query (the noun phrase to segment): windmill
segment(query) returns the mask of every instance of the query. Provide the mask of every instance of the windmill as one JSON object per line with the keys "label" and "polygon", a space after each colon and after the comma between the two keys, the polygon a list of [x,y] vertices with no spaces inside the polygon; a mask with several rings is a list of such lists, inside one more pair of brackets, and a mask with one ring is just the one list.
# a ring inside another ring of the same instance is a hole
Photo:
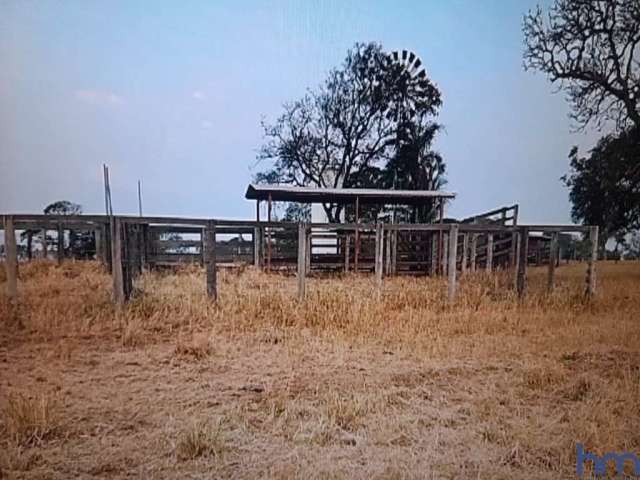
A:
{"label": "windmill", "polygon": [[420,58],[413,52],[403,50],[401,51],[393,51],[388,56],[389,62],[388,67],[394,70],[395,88],[398,97],[395,102],[395,107],[389,112],[394,121],[402,121],[413,116],[422,111],[429,106],[430,99],[429,95],[432,87],[427,77],[426,71]]}

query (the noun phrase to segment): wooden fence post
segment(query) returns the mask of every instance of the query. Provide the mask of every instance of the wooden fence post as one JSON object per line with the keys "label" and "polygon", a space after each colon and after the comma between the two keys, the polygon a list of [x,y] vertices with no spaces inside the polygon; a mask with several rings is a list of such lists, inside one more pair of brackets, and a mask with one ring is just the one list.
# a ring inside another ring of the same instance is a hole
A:
{"label": "wooden fence post", "polygon": [[556,261],[558,254],[558,232],[553,232],[552,235],[550,247],[550,252],[548,268],[547,283],[547,288],[549,292],[553,292],[555,285],[555,275]]}
{"label": "wooden fence post", "polygon": [[486,258],[486,271],[491,272],[493,268],[493,244],[494,246],[493,237],[493,233],[488,233],[487,235]]}
{"label": "wooden fence post", "polygon": [[57,245],[57,260],[59,264],[61,263],[64,257],[64,230],[63,226],[61,222],[58,222],[57,229],[58,234]]}
{"label": "wooden fence post", "polygon": [[42,258],[47,260],[48,256],[48,252],[47,235],[47,230],[46,228],[41,230],[41,243],[43,250]]}
{"label": "wooden fence post", "polygon": [[516,282],[518,297],[523,298],[526,291],[526,275],[528,256],[528,244],[529,230],[526,226],[519,229],[520,242],[519,240],[519,255],[517,275],[517,282]]}
{"label": "wooden fence post", "polygon": [[391,254],[391,272],[394,276],[397,272],[397,259],[398,241],[398,237],[400,233],[399,230],[392,230],[392,239],[391,243],[392,247],[390,254]]}
{"label": "wooden fence post", "polygon": [[384,262],[385,266],[385,270],[387,275],[392,275],[391,266],[391,254],[392,234],[392,230],[386,230],[385,241],[385,248],[386,254]]}
{"label": "wooden fence post", "polygon": [[218,295],[217,288],[216,254],[216,226],[214,221],[208,221],[205,230],[204,250],[206,271],[206,289],[208,297],[217,302]]}
{"label": "wooden fence post", "polygon": [[456,294],[456,274],[457,252],[457,246],[459,225],[455,224],[452,224],[449,231],[448,252],[448,264],[447,268],[448,280],[448,302],[453,304]]}
{"label": "wooden fence post", "polygon": [[254,266],[259,268],[261,265],[261,250],[262,242],[261,227],[257,226],[254,229],[253,235],[254,257]]}
{"label": "wooden fence post", "polygon": [[441,268],[440,266],[441,274],[444,276],[448,274],[448,270],[449,250],[450,241],[449,237],[451,232],[444,233],[446,232],[441,231],[443,240],[442,239],[443,244],[441,262]]}
{"label": "wooden fence post", "polygon": [[94,236],[95,254],[95,259],[104,263],[104,257],[103,252],[104,244],[104,240],[102,237],[102,233],[101,228],[95,228],[93,231]]}
{"label": "wooden fence post", "polygon": [[305,264],[306,274],[309,274],[311,270],[312,248],[312,231],[313,230],[309,229],[306,235],[305,256]]}
{"label": "wooden fence post", "polygon": [[462,251],[461,264],[461,272],[462,274],[466,273],[467,269],[467,263],[469,244],[469,234],[467,233],[463,233]]}
{"label": "wooden fence post", "polygon": [[10,300],[14,303],[17,299],[17,281],[18,273],[17,252],[17,248],[13,218],[12,216],[5,216],[4,219],[5,256],[6,254],[5,265],[7,280],[7,294]]}
{"label": "wooden fence post", "polygon": [[345,240],[345,260],[344,271],[346,274],[349,270],[350,254],[350,237],[348,233],[347,234],[346,232],[344,242]]}
{"label": "wooden fence post", "polygon": [[477,233],[473,233],[471,238],[470,265],[471,272],[475,272],[476,270],[477,246],[478,235]]}
{"label": "wooden fence post", "polygon": [[375,269],[376,283],[379,290],[382,286],[383,276],[383,268],[384,264],[383,260],[384,252],[384,231],[382,222],[376,223],[375,246]]}
{"label": "wooden fence post", "polygon": [[306,238],[307,234],[307,227],[305,223],[298,223],[298,247],[297,270],[298,298],[301,302],[305,298],[306,260],[306,252],[307,242]]}
{"label": "wooden fence post", "polygon": [[598,246],[599,226],[592,226],[589,228],[590,256],[588,261],[587,276],[587,285],[586,294],[591,297],[596,293],[596,266]]}
{"label": "wooden fence post", "polygon": [[124,282],[123,261],[122,255],[123,253],[122,230],[122,226],[120,218],[116,217],[111,217],[112,226],[111,230],[112,234],[111,244],[112,252],[111,256],[112,260],[113,299],[117,305],[124,305],[126,298]]}

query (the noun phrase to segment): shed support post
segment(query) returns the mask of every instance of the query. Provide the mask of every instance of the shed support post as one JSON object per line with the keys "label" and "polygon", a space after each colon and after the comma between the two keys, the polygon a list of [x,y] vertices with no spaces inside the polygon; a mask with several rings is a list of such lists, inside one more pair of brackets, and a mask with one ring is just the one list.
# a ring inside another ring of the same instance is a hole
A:
{"label": "shed support post", "polygon": [[399,230],[393,230],[392,233],[391,266],[391,273],[396,276],[397,273],[397,260],[398,242]]}
{"label": "shed support post", "polygon": [[429,275],[433,277],[437,274],[438,252],[438,237],[439,233],[432,232],[430,235],[430,244],[431,250],[429,270]]}
{"label": "shed support post", "polygon": [[486,271],[491,272],[493,268],[493,234],[488,232],[487,236],[487,240],[486,263]]}
{"label": "shed support post", "polygon": [[448,245],[448,264],[447,268],[448,280],[448,302],[453,304],[456,294],[456,279],[457,247],[459,226],[456,224],[452,224],[449,232]]}
{"label": "shed support post", "polygon": [[596,266],[598,246],[599,226],[591,226],[589,229],[590,255],[588,262],[587,273],[587,287],[586,292],[589,297],[593,296],[596,292]]}
{"label": "shed support post", "polygon": [[33,234],[30,230],[27,234],[27,256],[28,260],[32,260],[33,256]]}
{"label": "shed support post", "polygon": [[204,252],[205,254],[206,276],[206,289],[208,297],[216,302],[218,297],[217,286],[216,255],[215,247],[216,241],[216,227],[214,221],[208,221],[205,230],[205,248]]}
{"label": "shed support post", "polygon": [[551,292],[555,289],[555,275],[556,261],[558,254],[558,233],[555,231],[552,235],[550,247],[550,256],[548,265],[547,286],[548,291]]}
{"label": "shed support post", "polygon": [[298,300],[302,301],[305,297],[306,277],[306,257],[307,237],[307,225],[304,223],[298,223],[298,249],[297,268]]}
{"label": "shed support post", "polygon": [[450,232],[445,233],[441,232],[443,236],[443,249],[440,268],[442,275],[447,275],[448,271],[449,245],[450,243],[449,238]]}
{"label": "shed support post", "polygon": [[385,271],[387,275],[392,275],[391,264],[391,249],[393,230],[386,230],[386,235],[384,236],[385,240],[385,246],[386,256],[384,261],[385,267]]}
{"label": "shed support post", "polygon": [[528,255],[528,244],[529,230],[526,226],[519,228],[519,235],[520,239],[519,244],[519,254],[517,274],[517,282],[516,282],[518,297],[523,298],[526,292],[526,275]]}
{"label": "shed support post", "polygon": [[10,300],[14,303],[17,299],[17,279],[18,275],[17,246],[13,218],[10,216],[4,216],[4,232],[5,252],[6,256],[5,265],[7,281],[7,294]]}

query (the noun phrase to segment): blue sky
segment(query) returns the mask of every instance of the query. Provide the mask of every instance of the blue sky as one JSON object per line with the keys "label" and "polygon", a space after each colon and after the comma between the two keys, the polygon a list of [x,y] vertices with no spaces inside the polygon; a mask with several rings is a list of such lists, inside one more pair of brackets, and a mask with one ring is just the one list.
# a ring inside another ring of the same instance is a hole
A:
{"label": "blue sky", "polygon": [[142,178],[145,213],[251,219],[255,207],[243,198],[246,185],[256,171],[255,154],[262,141],[261,118],[276,119],[283,102],[301,97],[306,88],[318,85],[331,67],[338,65],[354,42],[378,41],[388,50],[407,48],[420,54],[429,75],[441,90],[444,102],[439,120],[446,128],[435,145],[447,161],[449,189],[459,193],[448,213],[463,216],[518,202],[524,222],[569,222],[567,191],[558,180],[567,168],[567,155],[572,145],[590,148],[599,132],[572,133],[565,99],[540,75],[522,71],[521,18],[535,1],[419,1],[413,2],[329,1],[219,2],[4,1],[0,5],[0,212],[38,212],[49,202],[65,198],[82,204],[87,213],[103,212],[102,163],[111,165],[114,210],[118,213],[137,212],[136,181]]}

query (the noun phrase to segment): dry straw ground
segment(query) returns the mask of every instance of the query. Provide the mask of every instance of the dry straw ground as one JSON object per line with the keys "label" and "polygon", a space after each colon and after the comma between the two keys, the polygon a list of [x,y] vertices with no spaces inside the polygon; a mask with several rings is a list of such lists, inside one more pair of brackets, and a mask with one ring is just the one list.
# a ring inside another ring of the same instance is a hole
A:
{"label": "dry straw ground", "polygon": [[[137,296],[123,311],[116,311],[110,301],[110,279],[96,263],[35,263],[20,265],[20,301],[16,308],[0,295],[0,476],[23,478],[123,477],[168,478],[550,478],[574,478],[576,441],[584,442],[592,451],[627,450],[640,452],[640,269],[639,263],[599,264],[599,293],[593,301],[584,302],[584,264],[560,267],[557,291],[551,295],[544,293],[545,270],[531,269],[529,297],[520,304],[508,287],[510,273],[463,277],[458,302],[450,308],[444,304],[445,283],[440,279],[386,279],[383,296],[377,298],[371,277],[309,280],[309,298],[302,306],[295,301],[295,279],[248,270],[238,273],[220,273],[221,299],[216,307],[206,300],[202,270],[147,274],[139,283]],[[4,273],[0,268],[0,288],[4,292]]]}

